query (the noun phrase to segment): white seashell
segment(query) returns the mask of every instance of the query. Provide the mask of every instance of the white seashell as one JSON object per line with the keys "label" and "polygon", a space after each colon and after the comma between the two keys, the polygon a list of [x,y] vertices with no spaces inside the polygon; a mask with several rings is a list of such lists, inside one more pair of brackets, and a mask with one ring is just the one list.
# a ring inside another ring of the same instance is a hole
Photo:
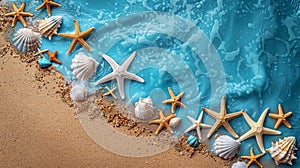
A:
{"label": "white seashell", "polygon": [[62,16],[52,16],[49,18],[45,18],[45,20],[42,20],[38,21],[38,28],[41,34],[42,35],[46,37],[50,40],[51,40],[52,35],[57,34],[57,30],[60,26],[62,22]]}
{"label": "white seashell", "polygon": [[80,101],[85,101],[87,98],[87,90],[84,86],[79,84],[80,85],[73,85],[71,90],[70,92],[70,96],[73,101],[82,102]]}
{"label": "white seashell", "polygon": [[73,75],[79,80],[86,80],[93,76],[96,71],[99,64],[96,61],[96,60],[90,57],[86,56],[83,52],[80,52],[73,58],[71,68],[73,71]]}
{"label": "white seashell", "polygon": [[15,35],[14,39],[13,37],[13,42],[15,46],[16,46],[18,50],[24,53],[26,53],[33,52],[39,48],[40,48],[42,42],[41,39],[41,34],[36,32],[33,32],[31,29],[27,28],[20,28]]}
{"label": "white seashell", "polygon": [[224,158],[225,159],[229,159],[234,157],[237,153],[239,148],[240,142],[234,139],[227,135],[222,135],[216,138],[214,145],[215,149],[215,153],[220,157]]}
{"label": "white seashell", "polygon": [[175,128],[177,126],[179,126],[177,125],[181,122],[181,118],[172,118],[169,122],[169,126]]}
{"label": "white seashell", "polygon": [[231,168],[246,168],[247,166],[247,164],[246,163],[241,161],[237,161],[237,162],[233,164]]}
{"label": "white seashell", "polygon": [[266,151],[270,153],[276,164],[277,165],[281,163],[287,163],[291,165],[292,165],[292,160],[297,158],[295,155],[295,150],[297,150],[296,145],[296,138],[292,136],[288,136],[290,137],[285,137],[284,139],[280,139],[275,143],[272,142],[272,147],[267,149]]}
{"label": "white seashell", "polygon": [[144,120],[148,120],[152,118],[154,114],[154,109],[152,99],[149,97],[145,98],[140,98],[138,102],[135,103],[135,116],[139,119]]}

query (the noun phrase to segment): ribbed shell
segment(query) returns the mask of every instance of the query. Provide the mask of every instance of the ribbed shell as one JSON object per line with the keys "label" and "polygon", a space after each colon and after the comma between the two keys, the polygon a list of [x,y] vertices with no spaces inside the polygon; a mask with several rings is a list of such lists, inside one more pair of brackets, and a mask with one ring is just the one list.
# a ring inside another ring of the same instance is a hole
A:
{"label": "ribbed shell", "polygon": [[26,53],[33,52],[39,48],[40,48],[42,42],[41,39],[41,34],[36,32],[33,32],[31,29],[27,28],[22,28],[18,30],[13,39],[13,43],[16,48],[23,53]]}
{"label": "ribbed shell", "polygon": [[79,84],[77,85],[73,85],[71,90],[70,92],[70,96],[73,101],[81,102],[86,100],[87,98],[87,90],[83,85]]}
{"label": "ribbed shell", "polygon": [[237,162],[233,164],[231,168],[246,168],[247,166],[247,164],[245,162],[241,161],[237,161]]}
{"label": "ribbed shell", "polygon": [[237,153],[239,148],[240,142],[234,139],[227,135],[222,135],[216,138],[214,145],[215,153],[220,157],[224,158],[225,159],[229,159],[234,157]]}
{"label": "ribbed shell", "polygon": [[92,76],[93,76],[96,71],[99,64],[96,61],[96,60],[90,57],[86,56],[83,52],[79,52],[74,58],[72,61],[71,69],[73,70],[73,75],[79,80],[87,80]]}
{"label": "ribbed shell", "polygon": [[284,139],[280,139],[275,143],[272,142],[272,147],[266,150],[268,152],[269,152],[272,157],[277,165],[281,163],[287,163],[291,165],[292,165],[292,160],[297,158],[294,154],[295,150],[297,150],[296,145],[296,138],[292,136],[288,136],[290,137],[285,137]]}
{"label": "ribbed shell", "polygon": [[199,146],[199,142],[196,136],[190,135],[187,140],[188,144],[193,147],[195,148]]}
{"label": "ribbed shell", "polygon": [[49,18],[45,18],[45,20],[42,20],[38,21],[38,28],[41,34],[46,37],[50,40],[51,40],[52,35],[57,34],[57,30],[60,26],[62,22],[62,16],[53,16]]}
{"label": "ribbed shell", "polygon": [[135,116],[139,119],[143,120],[147,120],[151,119],[154,115],[154,109],[152,99],[149,97],[145,98],[140,98],[138,102],[135,103]]}

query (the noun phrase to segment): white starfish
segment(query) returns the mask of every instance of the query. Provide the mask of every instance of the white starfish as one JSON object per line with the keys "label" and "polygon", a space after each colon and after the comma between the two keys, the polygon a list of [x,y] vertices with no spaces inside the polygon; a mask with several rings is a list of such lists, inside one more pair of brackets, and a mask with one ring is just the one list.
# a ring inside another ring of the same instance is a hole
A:
{"label": "white starfish", "polygon": [[119,91],[122,99],[126,98],[125,97],[124,92],[124,79],[134,80],[139,82],[144,83],[144,79],[143,79],[140,77],[127,71],[128,68],[135,57],[136,56],[136,52],[134,52],[127,58],[121,66],[115,62],[112,58],[105,54],[102,55],[105,60],[110,64],[113,70],[113,72],[112,72],[96,82],[96,85],[110,81],[114,79],[118,80],[117,81]]}
{"label": "white starfish", "polygon": [[264,154],[265,152],[263,140],[263,134],[277,135],[282,133],[280,131],[272,130],[274,129],[267,128],[263,126],[264,124],[265,118],[269,110],[267,107],[261,115],[257,122],[254,122],[248,115],[244,110],[243,113],[243,114],[246,121],[251,128],[251,129],[239,138],[238,141],[240,142],[253,136],[257,137],[256,138],[257,143],[260,149]]}
{"label": "white starfish", "polygon": [[201,134],[200,129],[203,128],[211,128],[211,126],[206,124],[201,123],[203,116],[203,110],[200,115],[197,120],[197,121],[189,116],[187,116],[189,120],[194,124],[188,128],[183,132],[186,133],[195,129],[197,130],[198,138],[199,138],[199,142],[201,142],[202,138],[201,139]]}

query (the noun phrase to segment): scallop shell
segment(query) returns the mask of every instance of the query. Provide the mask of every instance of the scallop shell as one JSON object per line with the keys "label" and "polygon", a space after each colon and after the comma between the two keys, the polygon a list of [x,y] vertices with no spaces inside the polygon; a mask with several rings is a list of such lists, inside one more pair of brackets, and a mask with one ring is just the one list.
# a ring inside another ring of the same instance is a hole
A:
{"label": "scallop shell", "polygon": [[18,50],[24,53],[27,53],[32,52],[40,48],[42,42],[41,39],[41,34],[36,32],[33,32],[31,29],[27,28],[20,28],[15,35],[14,39],[13,37],[13,42],[14,46],[16,46]]}
{"label": "scallop shell", "polygon": [[177,125],[181,122],[181,118],[172,118],[169,122],[169,126],[170,126],[174,128],[177,126],[179,126]]}
{"label": "scallop shell", "polygon": [[190,135],[187,140],[188,144],[193,147],[195,148],[199,146],[199,142],[196,136]]}
{"label": "scallop shell", "polygon": [[153,103],[151,97],[146,97],[148,98],[140,98],[138,102],[135,103],[135,116],[139,119],[144,120],[148,120],[152,118],[154,114],[154,110]]}
{"label": "scallop shell", "polygon": [[229,159],[234,157],[237,153],[239,148],[240,142],[234,139],[227,135],[222,135],[216,138],[214,145],[215,153],[220,157],[224,158],[225,159]]}
{"label": "scallop shell", "polygon": [[87,98],[87,89],[85,88],[86,87],[80,84],[76,84],[78,85],[73,85],[71,90],[70,92],[70,96],[73,101],[81,102],[86,100]]}
{"label": "scallop shell", "polygon": [[233,164],[231,168],[246,168],[247,166],[247,164],[246,163],[241,161],[237,161],[237,162]]}
{"label": "scallop shell", "polygon": [[96,61],[96,60],[90,57],[86,56],[83,52],[80,52],[73,58],[71,68],[73,71],[73,75],[79,80],[86,80],[93,76],[96,71],[99,64]]}
{"label": "scallop shell", "polygon": [[45,20],[42,20],[38,21],[38,28],[41,34],[42,35],[46,37],[50,40],[51,40],[52,35],[57,34],[57,30],[60,26],[62,22],[62,16],[52,16],[49,18],[45,18]]}
{"label": "scallop shell", "polygon": [[266,151],[270,153],[276,164],[277,165],[281,163],[286,163],[292,165],[292,160],[297,158],[295,155],[295,150],[297,150],[296,145],[296,138],[292,136],[288,136],[290,137],[285,137],[284,139],[280,139],[275,143],[272,142],[272,147],[267,149]]}

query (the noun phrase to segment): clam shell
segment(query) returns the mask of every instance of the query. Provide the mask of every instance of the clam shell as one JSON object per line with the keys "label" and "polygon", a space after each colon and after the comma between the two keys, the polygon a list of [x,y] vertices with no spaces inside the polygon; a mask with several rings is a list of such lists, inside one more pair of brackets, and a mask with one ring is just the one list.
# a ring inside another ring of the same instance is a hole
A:
{"label": "clam shell", "polygon": [[231,168],[246,168],[247,166],[247,164],[246,163],[241,161],[237,161],[237,162],[233,164]]}
{"label": "clam shell", "polygon": [[139,101],[135,103],[135,116],[139,119],[143,120],[147,120],[151,119],[154,115],[154,110],[153,103],[151,97],[146,97],[148,98],[140,98]]}
{"label": "clam shell", "polygon": [[199,146],[199,142],[196,136],[190,135],[187,140],[187,143],[191,146],[195,148]]}
{"label": "clam shell", "polygon": [[225,159],[229,159],[234,157],[237,153],[239,148],[240,142],[234,139],[227,135],[222,135],[216,138],[214,145],[215,153],[220,157],[224,158]]}
{"label": "clam shell", "polygon": [[272,141],[272,147],[268,148],[266,151],[270,153],[271,156],[274,160],[276,164],[277,165],[281,163],[286,163],[292,165],[292,160],[297,158],[295,155],[295,150],[297,150],[296,145],[296,138],[292,136],[288,136],[290,137],[286,137],[283,139],[278,139],[280,140],[274,143]]}
{"label": "clam shell", "polygon": [[46,68],[52,65],[52,64],[48,59],[44,58],[40,58],[38,61],[38,65],[39,64],[41,68]]}
{"label": "clam shell", "polygon": [[41,35],[40,33],[34,32],[31,29],[27,28],[22,28],[18,30],[13,39],[13,40],[14,47],[15,45],[17,49],[22,52],[25,53],[33,52],[39,48],[40,48],[42,42],[41,39]]}
{"label": "clam shell", "polygon": [[90,57],[86,56],[83,52],[80,52],[73,58],[71,68],[73,71],[73,75],[79,80],[87,80],[92,76],[93,76],[96,71],[99,64],[96,61],[96,60]]}
{"label": "clam shell", "polygon": [[45,20],[42,20],[38,21],[38,28],[41,34],[42,35],[46,37],[50,40],[51,40],[52,35],[57,34],[57,30],[60,26],[62,22],[62,16],[52,16],[49,18],[45,18]]}
{"label": "clam shell", "polygon": [[179,125],[180,121],[181,123],[181,118],[172,118],[169,122],[169,126],[170,126],[174,128]]}
{"label": "clam shell", "polygon": [[70,92],[70,96],[73,101],[81,102],[86,100],[87,98],[87,89],[85,88],[86,87],[80,84],[76,84],[78,85],[73,85],[71,90]]}

